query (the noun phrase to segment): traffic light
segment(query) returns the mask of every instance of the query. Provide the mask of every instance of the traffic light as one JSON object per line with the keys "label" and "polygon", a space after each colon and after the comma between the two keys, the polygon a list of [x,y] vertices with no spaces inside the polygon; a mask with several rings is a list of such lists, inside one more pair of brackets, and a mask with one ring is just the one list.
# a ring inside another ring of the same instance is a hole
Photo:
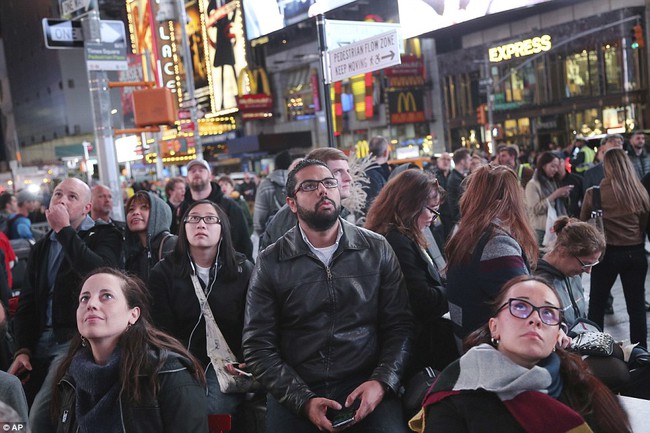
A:
{"label": "traffic light", "polygon": [[633,28],[633,32],[632,41],[631,47],[634,49],[640,48],[644,48],[645,45],[644,40],[643,33],[643,29],[641,25],[640,24],[636,24]]}
{"label": "traffic light", "polygon": [[477,123],[483,125],[487,124],[486,109],[486,104],[480,104],[476,109],[477,119]]}

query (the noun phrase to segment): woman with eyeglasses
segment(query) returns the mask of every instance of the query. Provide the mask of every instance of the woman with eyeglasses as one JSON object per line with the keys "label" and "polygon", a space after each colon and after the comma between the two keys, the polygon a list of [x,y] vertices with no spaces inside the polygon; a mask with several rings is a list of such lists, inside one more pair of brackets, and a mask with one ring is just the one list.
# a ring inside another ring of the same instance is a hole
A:
{"label": "woman with eyeglasses", "polygon": [[[605,249],[605,238],[595,226],[572,218],[562,217],[556,221],[553,228],[558,237],[552,249],[539,261],[534,273],[548,281],[555,289],[564,307],[563,314],[570,335],[574,336],[585,331],[578,322],[586,322],[587,312],[581,273],[591,273],[593,267],[597,265]],[[642,348],[629,348],[628,363],[625,362],[623,349],[618,345],[614,345],[614,353],[610,356],[588,356],[584,359],[597,377],[613,390],[632,397],[650,398],[650,363],[650,355]]]}
{"label": "woman with eyeglasses", "polygon": [[[206,374],[209,414],[231,414],[233,418],[233,432],[242,431],[241,411],[245,396],[245,392],[224,392],[226,384],[223,375],[224,371],[235,378],[245,379],[245,364],[235,364],[239,360],[243,360],[241,347],[246,291],[253,265],[241,254],[236,252],[231,239],[229,221],[222,209],[209,200],[198,200],[191,205],[182,218],[175,250],[152,269],[149,287],[154,297],[153,316],[155,324],[181,341],[202,364]],[[226,359],[209,344],[214,341],[215,323],[234,359]]]}
{"label": "woman with eyeglasses", "polygon": [[395,252],[404,275],[417,327],[417,332],[410,363],[405,375],[406,378],[425,367],[430,366],[441,369],[459,356],[451,336],[450,325],[441,318],[448,310],[443,279],[429,251],[427,238],[434,240],[425,233],[439,216],[438,209],[445,194],[434,175],[417,169],[408,169],[388,181],[381,190],[368,212],[365,228],[384,235]]}
{"label": "woman with eyeglasses", "polygon": [[593,267],[591,282],[588,318],[604,329],[604,316],[608,297],[616,278],[620,275],[630,323],[630,341],[647,348],[647,320],[645,308],[645,282],[648,265],[644,247],[647,223],[650,211],[650,199],[647,192],[638,178],[630,160],[622,149],[611,149],[605,152],[603,159],[604,178],[598,187],[591,188],[586,191],[581,211],[580,219],[586,221],[591,216],[594,191],[599,191],[601,201],[603,224],[607,243],[604,256],[598,265]]}
{"label": "woman with eyeglasses", "polygon": [[531,265],[535,264],[538,253],[537,240],[529,224],[525,208],[522,190],[516,173],[508,167],[487,165],[479,168],[465,179],[466,189],[460,200],[461,219],[457,231],[449,240],[445,248],[448,263],[447,278],[447,293],[451,318],[454,323],[454,331],[459,343],[468,334],[486,323],[490,316],[488,306],[505,282],[516,276],[529,274]]}
{"label": "woman with eyeglasses", "polygon": [[505,432],[543,431],[556,433],[565,432],[631,432],[627,415],[614,395],[587,368],[579,355],[567,352],[557,346],[561,337],[560,326],[563,320],[561,301],[555,291],[545,280],[531,276],[518,276],[507,282],[489,305],[491,312],[489,322],[469,335],[465,341],[467,352],[442,372],[424,400],[423,409],[410,423],[413,430],[426,433]]}

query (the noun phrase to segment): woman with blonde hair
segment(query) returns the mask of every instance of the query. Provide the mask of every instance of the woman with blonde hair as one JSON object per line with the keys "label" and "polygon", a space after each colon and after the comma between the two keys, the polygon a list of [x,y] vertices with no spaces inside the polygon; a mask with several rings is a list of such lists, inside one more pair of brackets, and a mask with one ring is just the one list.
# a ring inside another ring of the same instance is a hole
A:
{"label": "woman with blonde hair", "polygon": [[466,178],[466,189],[460,200],[461,218],[457,232],[451,237],[445,248],[448,262],[447,283],[447,295],[456,338],[461,339],[487,322],[491,314],[487,306],[506,281],[516,276],[530,274],[530,266],[535,264],[538,253],[537,240],[528,222],[522,191],[516,173],[506,166],[483,166]]}
{"label": "woman with blonde hair", "polygon": [[605,176],[599,187],[590,188],[586,192],[581,211],[581,220],[588,220],[591,214],[594,194],[598,194],[600,198],[606,242],[605,256],[592,270],[588,318],[603,329],[605,309],[608,297],[616,278],[620,275],[628,313],[630,317],[630,341],[647,348],[647,321],[645,307],[645,279],[648,267],[644,246],[645,240],[645,231],[650,211],[650,198],[637,176],[630,160],[622,149],[610,149],[604,155],[603,167]]}

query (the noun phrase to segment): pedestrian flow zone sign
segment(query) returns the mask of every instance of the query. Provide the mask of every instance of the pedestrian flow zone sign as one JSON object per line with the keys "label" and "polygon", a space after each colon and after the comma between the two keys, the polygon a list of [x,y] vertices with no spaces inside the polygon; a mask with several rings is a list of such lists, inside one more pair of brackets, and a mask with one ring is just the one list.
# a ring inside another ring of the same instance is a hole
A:
{"label": "pedestrian flow zone sign", "polygon": [[328,65],[329,73],[327,79],[328,83],[339,81],[357,75],[381,69],[401,63],[400,50],[400,42],[397,29],[388,31],[339,48],[327,51],[328,57]]}

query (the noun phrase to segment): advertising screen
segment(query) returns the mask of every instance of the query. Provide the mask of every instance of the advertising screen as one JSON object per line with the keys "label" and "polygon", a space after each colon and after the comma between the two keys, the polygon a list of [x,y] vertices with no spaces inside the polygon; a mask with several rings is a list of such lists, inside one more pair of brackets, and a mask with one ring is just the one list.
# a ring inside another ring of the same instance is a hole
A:
{"label": "advertising screen", "polygon": [[520,0],[516,1],[508,0],[445,0],[398,0],[399,13],[403,39],[406,39],[437,30],[456,24],[497,13],[547,2],[552,0]]}
{"label": "advertising screen", "polygon": [[303,21],[310,17],[329,11],[354,1],[355,0],[243,0],[244,14],[246,18],[247,39],[255,39],[296,23]]}

